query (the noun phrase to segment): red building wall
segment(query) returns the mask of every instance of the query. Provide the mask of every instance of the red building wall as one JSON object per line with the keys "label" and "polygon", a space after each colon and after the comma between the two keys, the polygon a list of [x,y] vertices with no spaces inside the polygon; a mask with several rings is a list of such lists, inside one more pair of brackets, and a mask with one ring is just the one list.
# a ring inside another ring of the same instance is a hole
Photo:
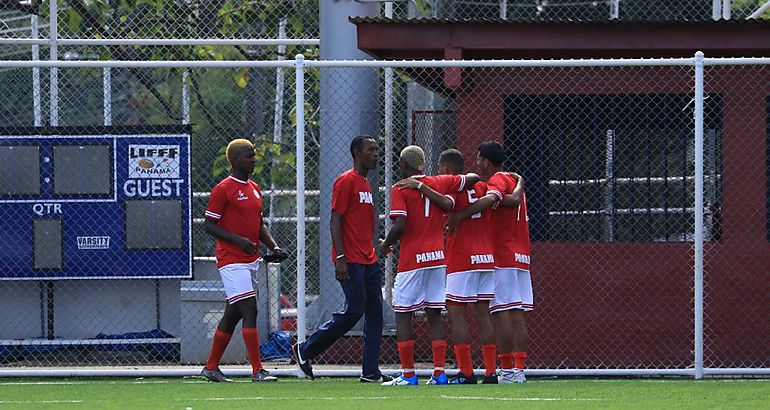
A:
{"label": "red building wall", "polygon": [[[529,317],[532,365],[536,367],[690,367],[693,359],[693,247],[691,243],[566,243],[542,242],[533,244],[532,274],[537,308]],[[770,364],[770,252],[766,228],[767,107],[765,99],[770,94],[769,69],[750,67],[707,67],[706,93],[720,93],[723,98],[723,239],[706,245],[705,272],[706,283],[705,314],[706,366],[743,367]],[[690,67],[630,67],[626,68],[476,69],[463,71],[461,85],[455,89],[457,145],[465,153],[470,164],[475,164],[475,148],[480,142],[491,139],[503,141],[503,97],[512,94],[603,94],[692,93],[694,70]]]}

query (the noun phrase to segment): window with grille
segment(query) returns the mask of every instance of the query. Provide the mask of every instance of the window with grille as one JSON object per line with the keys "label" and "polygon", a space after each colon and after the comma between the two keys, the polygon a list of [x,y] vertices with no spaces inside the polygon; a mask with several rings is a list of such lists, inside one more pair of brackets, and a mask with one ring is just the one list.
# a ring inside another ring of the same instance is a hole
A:
{"label": "window with grille", "polygon": [[[505,97],[504,134],[508,168],[525,176],[532,239],[538,241],[675,242],[692,242],[694,218],[694,135],[692,97],[687,94],[564,94],[560,95],[512,95]],[[709,94],[705,101],[705,166],[706,240],[718,240],[721,229],[719,218],[721,198],[721,97]]]}

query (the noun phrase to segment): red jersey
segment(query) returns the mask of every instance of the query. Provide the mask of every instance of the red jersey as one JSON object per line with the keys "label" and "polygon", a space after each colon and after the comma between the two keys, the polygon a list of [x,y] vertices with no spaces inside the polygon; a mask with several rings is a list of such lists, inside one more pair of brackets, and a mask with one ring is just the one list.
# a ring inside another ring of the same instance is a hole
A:
{"label": "red jersey", "polygon": [[[404,232],[400,239],[400,249],[398,267],[398,273],[405,272],[426,268],[445,266],[443,226],[444,228],[444,215],[442,210],[416,189],[403,189],[393,186],[391,190],[391,200],[390,219],[401,217],[407,218]],[[446,194],[463,190],[465,183],[465,175],[442,175],[429,177],[421,175],[411,177],[420,181],[441,194]]]}
{"label": "red jersey", "polygon": [[[342,231],[344,246],[344,254],[347,262],[367,265],[375,263],[377,259],[373,245],[374,225],[374,211],[373,198],[369,182],[366,178],[353,168],[339,175],[333,184],[332,209],[342,216]],[[332,261],[336,260],[337,251],[332,243]]]}
{"label": "red jersey", "polygon": [[[247,238],[258,245],[262,221],[262,204],[260,186],[251,180],[245,181],[229,176],[214,187],[211,192],[209,201],[204,217],[217,221],[218,226],[229,232]],[[250,263],[259,258],[259,253],[253,254],[246,254],[237,246],[231,242],[216,240],[215,254],[217,262],[217,268],[236,263]]]}
{"label": "red jersey", "polygon": [[[495,266],[493,238],[492,234],[493,224],[493,212],[490,208],[461,221],[454,232],[448,234],[446,243],[447,257],[447,274],[478,270],[492,270]],[[470,189],[452,194],[455,203],[453,211],[461,211],[487,194],[487,187],[485,183],[479,182]]]}
{"label": "red jersey", "polygon": [[[526,198],[523,194],[519,207],[513,208],[506,208],[499,205],[493,210],[494,229],[493,231],[495,266],[501,268],[517,268],[529,270],[530,262],[530,244]],[[488,188],[487,193],[495,195],[498,201],[502,201],[504,195],[512,193],[518,181],[510,174],[499,172],[491,176],[487,184]]]}

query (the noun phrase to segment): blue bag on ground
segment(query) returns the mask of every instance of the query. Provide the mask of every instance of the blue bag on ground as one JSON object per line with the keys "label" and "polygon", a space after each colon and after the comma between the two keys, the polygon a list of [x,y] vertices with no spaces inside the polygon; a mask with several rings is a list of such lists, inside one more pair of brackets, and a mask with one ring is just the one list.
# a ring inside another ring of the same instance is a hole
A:
{"label": "blue bag on ground", "polygon": [[291,355],[292,337],[290,332],[284,331],[274,331],[270,333],[269,340],[260,347],[260,354],[263,360],[269,361],[284,360],[291,360]]}

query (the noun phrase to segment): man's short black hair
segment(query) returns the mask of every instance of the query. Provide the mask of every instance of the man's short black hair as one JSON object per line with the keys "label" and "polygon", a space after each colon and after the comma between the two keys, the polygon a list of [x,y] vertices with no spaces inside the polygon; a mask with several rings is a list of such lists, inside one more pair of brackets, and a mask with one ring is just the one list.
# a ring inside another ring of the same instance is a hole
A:
{"label": "man's short black hair", "polygon": [[502,146],[499,142],[495,141],[487,141],[480,144],[478,150],[479,156],[490,161],[493,165],[498,166],[502,166],[504,159],[504,151]]}
{"label": "man's short black hair", "polygon": [[464,159],[461,152],[456,149],[448,149],[440,153],[439,160],[439,164],[444,164],[448,165],[454,169],[454,170],[461,171],[464,169]]}
{"label": "man's short black hair", "polygon": [[351,155],[355,160],[355,151],[361,151],[363,147],[364,141],[368,139],[375,140],[372,136],[362,134],[353,138],[350,145],[350,151]]}

